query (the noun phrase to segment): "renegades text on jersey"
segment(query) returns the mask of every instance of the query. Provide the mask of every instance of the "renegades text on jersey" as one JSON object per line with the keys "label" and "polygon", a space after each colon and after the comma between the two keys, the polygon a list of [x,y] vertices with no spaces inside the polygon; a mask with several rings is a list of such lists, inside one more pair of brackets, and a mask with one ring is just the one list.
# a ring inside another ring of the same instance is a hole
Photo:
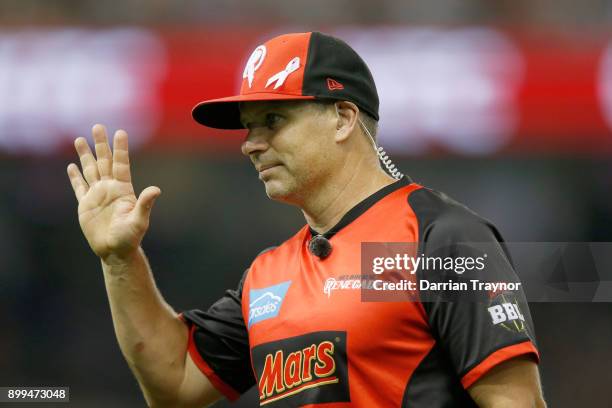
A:
{"label": "renegades text on jersey", "polygon": [[336,285],[336,290],[329,289],[329,279],[337,283],[361,273],[361,242],[417,242],[420,254],[440,254],[440,248],[447,248],[450,256],[461,256],[461,248],[452,242],[485,242],[498,247],[487,259],[495,268],[472,272],[474,277],[488,280],[516,278],[501,237],[493,225],[444,195],[411,182],[405,178],[380,190],[350,210],[326,236],[334,247],[331,254],[322,260],[308,252],[308,243],[314,232],[307,226],[281,245],[260,254],[245,273],[236,290],[231,290],[206,311],[193,310],[182,313],[190,329],[189,353],[196,364],[225,396],[233,400],[254,385],[258,386],[261,407],[315,407],[322,403],[326,407],[424,407],[475,406],[466,389],[497,364],[520,355],[530,355],[537,361],[538,357],[529,310],[521,291],[512,299],[503,298],[495,304],[478,302],[449,302],[437,297],[410,302],[363,302],[358,285]]}

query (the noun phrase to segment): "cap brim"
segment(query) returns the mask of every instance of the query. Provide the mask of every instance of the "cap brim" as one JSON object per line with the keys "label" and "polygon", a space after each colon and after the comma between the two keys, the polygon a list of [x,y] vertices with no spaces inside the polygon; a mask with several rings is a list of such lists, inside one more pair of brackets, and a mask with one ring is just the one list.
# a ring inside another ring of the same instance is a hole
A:
{"label": "cap brim", "polygon": [[302,95],[290,95],[275,93],[255,93],[251,94],[239,95],[200,102],[192,109],[192,117],[199,123],[208,127],[220,129],[243,129],[244,127],[240,120],[240,116],[239,103],[243,102],[264,101],[295,100],[304,100],[315,99],[314,96]]}

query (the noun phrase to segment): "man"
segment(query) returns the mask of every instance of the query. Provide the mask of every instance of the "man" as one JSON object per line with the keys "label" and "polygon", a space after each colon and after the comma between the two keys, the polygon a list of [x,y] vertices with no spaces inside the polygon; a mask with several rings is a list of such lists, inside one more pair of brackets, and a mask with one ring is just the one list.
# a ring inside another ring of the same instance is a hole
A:
{"label": "man", "polygon": [[[177,315],[158,293],[140,243],[148,227],[152,205],[161,192],[158,187],[148,187],[136,198],[131,182],[126,132],[116,131],[112,153],[103,126],[93,127],[96,159],[84,138],[75,140],[83,171],[71,163],[67,170],[79,204],[79,222],[93,251],[100,256],[118,342],[151,407],[198,407],[212,403],[223,395],[232,400],[255,384],[259,387],[260,405],[278,406],[433,407],[452,406],[519,407],[543,406],[531,320],[521,292],[492,293],[489,303],[447,298],[440,291],[420,292],[417,301],[364,301],[361,296],[372,287],[361,288],[351,276],[360,275],[362,242],[417,242],[420,256],[465,259],[472,251],[462,249],[461,242],[480,242],[492,245],[485,271],[467,271],[464,276],[493,282],[515,277],[495,227],[442,194],[423,188],[401,175],[375,146],[378,100],[374,81],[364,61],[343,41],[317,32],[281,35],[256,48],[245,66],[241,91],[238,96],[202,102],[194,108],[193,117],[201,124],[224,129],[249,129],[241,151],[251,159],[270,198],[300,207],[308,224],[280,246],[260,253],[237,286],[206,311],[191,310]],[[417,280],[457,280],[464,272],[417,271]],[[394,177],[380,168],[379,155]]]}

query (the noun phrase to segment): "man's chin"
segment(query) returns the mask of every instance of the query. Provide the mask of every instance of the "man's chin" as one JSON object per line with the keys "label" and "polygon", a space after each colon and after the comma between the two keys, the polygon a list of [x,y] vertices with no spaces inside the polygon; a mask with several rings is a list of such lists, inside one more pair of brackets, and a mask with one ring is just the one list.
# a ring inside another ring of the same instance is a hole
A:
{"label": "man's chin", "polygon": [[264,182],[266,193],[269,198],[276,201],[286,202],[290,201],[289,197],[291,196],[289,189],[282,183],[277,180],[269,180]]}

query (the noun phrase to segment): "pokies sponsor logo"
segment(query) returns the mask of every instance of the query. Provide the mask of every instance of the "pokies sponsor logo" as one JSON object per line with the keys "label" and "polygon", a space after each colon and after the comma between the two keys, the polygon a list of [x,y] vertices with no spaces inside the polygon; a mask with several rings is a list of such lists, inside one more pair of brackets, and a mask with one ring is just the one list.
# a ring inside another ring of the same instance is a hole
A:
{"label": "pokies sponsor logo", "polygon": [[278,316],[279,312],[288,289],[292,281],[287,281],[282,283],[261,289],[252,289],[249,293],[249,306],[248,327],[250,328],[253,324]]}
{"label": "pokies sponsor logo", "polygon": [[298,406],[309,404],[350,401],[348,383],[346,347],[346,332],[334,331],[321,331],[260,345],[253,348],[253,361],[258,377],[260,405],[283,406]]}

